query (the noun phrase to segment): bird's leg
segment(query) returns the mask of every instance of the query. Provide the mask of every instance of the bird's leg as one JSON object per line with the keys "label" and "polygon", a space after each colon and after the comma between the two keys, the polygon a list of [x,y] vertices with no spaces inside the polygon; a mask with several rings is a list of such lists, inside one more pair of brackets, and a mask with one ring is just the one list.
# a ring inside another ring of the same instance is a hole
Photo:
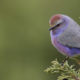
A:
{"label": "bird's leg", "polygon": [[65,62],[69,59],[69,56],[68,56],[62,61],[61,65],[63,66]]}

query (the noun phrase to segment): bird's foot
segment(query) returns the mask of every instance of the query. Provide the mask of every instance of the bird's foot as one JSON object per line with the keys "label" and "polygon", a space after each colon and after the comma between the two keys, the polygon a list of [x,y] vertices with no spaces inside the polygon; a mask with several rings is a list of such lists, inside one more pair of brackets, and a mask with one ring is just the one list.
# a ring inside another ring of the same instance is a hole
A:
{"label": "bird's foot", "polygon": [[62,61],[61,65],[64,66],[64,64],[69,58],[69,56],[68,56]]}

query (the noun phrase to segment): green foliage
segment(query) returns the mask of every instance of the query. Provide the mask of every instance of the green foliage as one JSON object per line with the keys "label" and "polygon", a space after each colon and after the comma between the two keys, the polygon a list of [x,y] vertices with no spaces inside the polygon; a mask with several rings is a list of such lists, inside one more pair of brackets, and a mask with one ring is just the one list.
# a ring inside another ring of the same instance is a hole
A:
{"label": "green foliage", "polygon": [[45,72],[49,72],[53,74],[55,73],[60,74],[57,79],[58,80],[80,80],[80,69],[77,69],[77,71],[74,67],[74,65],[69,65],[67,60],[64,64],[63,66],[61,63],[59,63],[57,59],[51,62],[53,64],[45,70]]}

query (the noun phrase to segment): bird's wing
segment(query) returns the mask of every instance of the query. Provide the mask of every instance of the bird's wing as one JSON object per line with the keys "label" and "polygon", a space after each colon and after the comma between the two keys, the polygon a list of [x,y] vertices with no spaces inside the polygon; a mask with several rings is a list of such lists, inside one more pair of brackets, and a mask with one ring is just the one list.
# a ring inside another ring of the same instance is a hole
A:
{"label": "bird's wing", "polygon": [[80,48],[80,27],[78,25],[76,28],[76,26],[72,28],[69,28],[66,30],[59,36],[57,40],[59,40],[57,41],[63,45],[76,48]]}

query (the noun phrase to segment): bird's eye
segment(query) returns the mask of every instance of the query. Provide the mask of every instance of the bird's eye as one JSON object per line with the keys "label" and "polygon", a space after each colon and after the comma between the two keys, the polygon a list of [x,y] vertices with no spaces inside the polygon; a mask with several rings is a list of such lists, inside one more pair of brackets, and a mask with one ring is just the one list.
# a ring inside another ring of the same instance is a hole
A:
{"label": "bird's eye", "polygon": [[58,23],[49,29],[49,31],[57,28],[62,25],[63,22],[59,22],[61,23]]}
{"label": "bird's eye", "polygon": [[62,18],[61,20],[57,21],[56,26],[56,27],[60,26],[63,22]]}
{"label": "bird's eye", "polygon": [[60,23],[55,26],[58,27],[63,23]]}

